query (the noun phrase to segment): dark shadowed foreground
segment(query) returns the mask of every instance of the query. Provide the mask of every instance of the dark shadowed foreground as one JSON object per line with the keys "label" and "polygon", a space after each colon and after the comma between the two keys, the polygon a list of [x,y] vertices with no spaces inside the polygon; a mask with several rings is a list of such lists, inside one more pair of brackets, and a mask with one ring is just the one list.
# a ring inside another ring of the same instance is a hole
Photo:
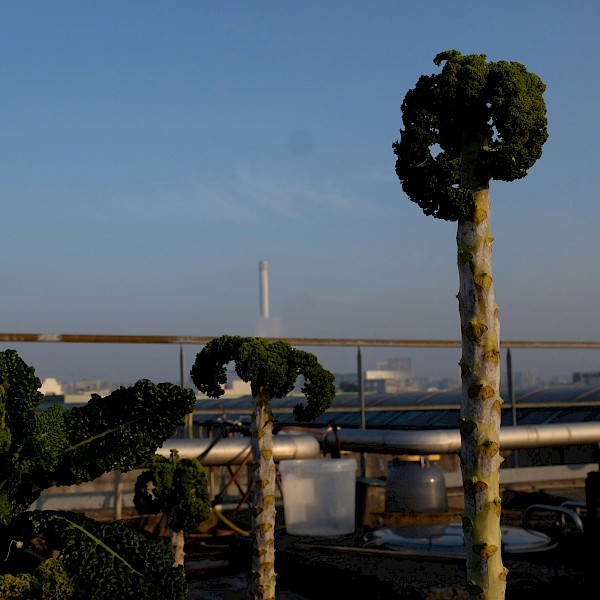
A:
{"label": "dark shadowed foreground", "polygon": [[[329,600],[333,598],[368,598],[372,600],[396,598],[411,600],[463,600],[468,598],[465,587],[465,560],[461,557],[442,556],[432,557],[415,557],[405,553],[365,544],[365,537],[370,531],[362,529],[351,535],[334,537],[297,537],[281,533],[277,539],[276,567],[277,575],[276,599],[281,600]],[[588,570],[583,562],[583,551],[557,548],[551,551],[516,557],[505,556],[506,565],[510,569],[506,596],[507,600],[528,600],[539,597],[583,597],[589,581]],[[242,600],[249,598],[250,546],[247,540],[231,536],[220,555],[188,557],[187,568],[190,594],[188,600]]]}

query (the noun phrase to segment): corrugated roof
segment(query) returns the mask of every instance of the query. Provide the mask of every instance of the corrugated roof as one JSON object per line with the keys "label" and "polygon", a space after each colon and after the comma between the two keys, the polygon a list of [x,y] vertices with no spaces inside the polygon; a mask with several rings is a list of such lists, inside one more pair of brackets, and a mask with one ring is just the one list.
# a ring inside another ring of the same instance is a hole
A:
{"label": "corrugated roof", "polygon": [[[367,428],[401,429],[406,428],[457,428],[462,391],[455,389],[442,391],[409,391],[397,394],[364,394],[365,418]],[[517,425],[527,425],[589,421],[600,421],[600,387],[591,387],[580,384],[575,384],[520,390],[515,393],[516,415]],[[241,398],[202,399],[197,401],[194,419],[197,423],[214,421],[224,416],[231,420],[249,416],[251,412],[251,398],[246,396]],[[341,393],[336,396],[332,407],[310,425],[324,426],[331,422],[343,427],[361,427],[361,409],[358,393]],[[296,395],[272,400],[271,408],[280,425],[296,424],[292,410],[297,403],[306,404],[306,397]],[[506,390],[501,390],[504,400],[502,425],[512,425],[512,408],[507,399]]]}

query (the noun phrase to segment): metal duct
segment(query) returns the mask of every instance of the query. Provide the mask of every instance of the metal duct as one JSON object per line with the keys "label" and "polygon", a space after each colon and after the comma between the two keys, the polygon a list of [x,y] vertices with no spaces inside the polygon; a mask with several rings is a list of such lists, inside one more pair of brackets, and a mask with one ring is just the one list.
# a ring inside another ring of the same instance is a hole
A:
{"label": "metal duct", "polygon": [[[339,443],[340,449],[358,452],[389,454],[448,454],[456,452],[460,447],[460,434],[458,430],[359,430],[341,429],[336,432]],[[336,446],[336,440],[332,431],[325,436],[325,443],[331,447]]]}
{"label": "metal duct", "polygon": [[[459,450],[461,445],[460,432],[455,430],[360,430],[340,429],[336,432],[341,449],[359,452],[370,452],[386,454],[451,454]],[[572,423],[568,424],[552,424],[533,426],[511,426],[501,428],[499,441],[501,449],[517,449],[550,446],[563,446],[600,443],[600,423]],[[336,441],[332,432],[325,435],[325,442],[333,447]]]}
{"label": "metal duct", "polygon": [[[340,449],[349,451],[398,455],[403,454],[452,454],[460,449],[461,442],[459,430],[363,430],[341,429],[336,432]],[[500,428],[500,449],[518,449],[551,446],[563,446],[600,443],[600,423],[573,423],[532,426],[512,426]],[[202,463],[207,466],[213,466],[242,463],[250,449],[250,439],[246,437],[234,438],[219,438],[169,439],[157,450],[158,454],[168,457],[171,448],[176,448],[182,458],[197,458],[203,454]],[[274,437],[274,462],[287,459],[316,458],[321,456],[321,440],[329,447],[337,446],[333,431],[324,436],[309,433],[289,434],[280,433]]]}
{"label": "metal duct", "polygon": [[[206,438],[181,439],[171,438],[164,442],[163,447],[158,449],[156,453],[168,458],[171,449],[177,449],[181,458],[198,458],[202,456],[201,461],[204,466],[216,466],[242,463],[250,451],[250,439],[246,437]],[[319,441],[314,435],[308,434],[294,435],[280,434],[273,437],[274,446],[273,453],[275,462],[293,459],[317,458],[321,456],[321,450]]]}

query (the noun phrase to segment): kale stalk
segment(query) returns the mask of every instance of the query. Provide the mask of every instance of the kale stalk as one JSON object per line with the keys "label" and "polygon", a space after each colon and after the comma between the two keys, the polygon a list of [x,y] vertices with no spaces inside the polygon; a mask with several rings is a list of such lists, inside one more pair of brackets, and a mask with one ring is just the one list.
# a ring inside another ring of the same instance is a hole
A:
{"label": "kale stalk", "polygon": [[271,399],[284,397],[293,390],[298,377],[302,376],[305,380],[302,390],[307,399],[306,405],[298,404],[293,408],[297,420],[309,421],[323,413],[331,406],[335,395],[334,376],[322,367],[314,355],[294,348],[284,341],[269,342],[261,338],[246,338],[235,336],[223,336],[211,340],[197,356],[191,371],[192,380],[199,390],[211,397],[219,398],[224,392],[223,386],[227,380],[227,363],[234,361],[237,375],[244,381],[250,382],[252,395],[252,416],[251,431],[253,511],[252,522],[254,537],[254,547],[252,565],[252,592],[254,600],[271,600],[275,598],[274,542],[275,516],[275,486],[276,468],[273,456],[273,419],[270,406]]}
{"label": "kale stalk", "polygon": [[515,62],[486,62],[485,55],[461,55],[456,49],[437,54],[433,63],[444,66],[440,74],[420,77],[415,87],[407,93],[402,104],[403,130],[393,149],[397,157],[396,170],[404,192],[428,215],[458,223],[457,235],[459,283],[458,297],[462,337],[461,373],[463,394],[460,415],[461,450],[460,454],[465,501],[463,525],[467,551],[467,583],[470,596],[479,600],[501,600],[505,594],[507,572],[501,558],[499,467],[502,461],[499,444],[500,417],[502,401],[500,397],[500,346],[498,308],[495,302],[492,278],[492,237],[490,231],[489,183],[491,179],[510,181],[524,177],[540,156],[547,137],[545,104],[542,97],[545,87],[540,78]]}

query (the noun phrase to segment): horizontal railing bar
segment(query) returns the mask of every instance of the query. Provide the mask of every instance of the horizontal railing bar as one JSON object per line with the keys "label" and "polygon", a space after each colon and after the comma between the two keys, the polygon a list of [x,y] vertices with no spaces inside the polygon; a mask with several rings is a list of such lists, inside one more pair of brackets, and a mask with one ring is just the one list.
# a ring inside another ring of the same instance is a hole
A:
{"label": "horizontal railing bar", "polygon": [[[0,342],[89,343],[132,344],[170,344],[205,345],[217,336],[183,336],[149,335],[114,335],[92,334],[64,334],[0,333]],[[283,340],[294,346],[350,346],[373,347],[424,347],[428,348],[459,347],[463,344],[460,340],[432,340],[398,339],[331,338],[266,338],[269,342]],[[581,349],[600,349],[600,341],[536,341],[510,340],[499,343],[503,347],[518,348]]]}

